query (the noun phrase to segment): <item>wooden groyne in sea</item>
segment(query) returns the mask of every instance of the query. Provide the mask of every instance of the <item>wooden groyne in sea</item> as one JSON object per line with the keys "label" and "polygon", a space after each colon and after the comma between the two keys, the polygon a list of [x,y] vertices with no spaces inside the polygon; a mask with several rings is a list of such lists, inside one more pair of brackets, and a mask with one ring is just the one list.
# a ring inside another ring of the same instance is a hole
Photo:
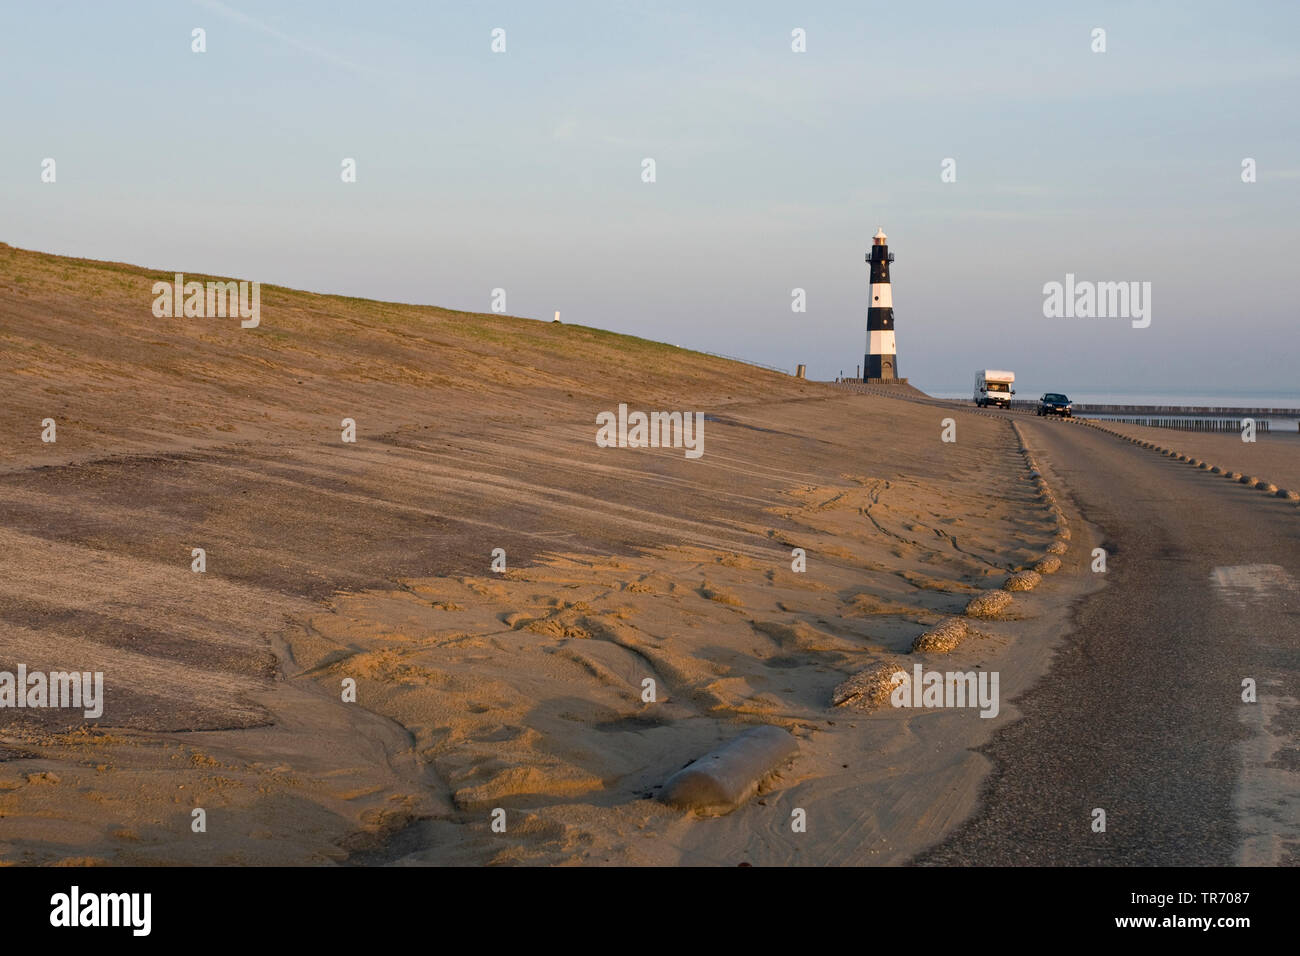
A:
{"label": "wooden groyne in sea", "polygon": [[[1149,417],[1204,417],[1208,416],[1239,417],[1269,417],[1300,418],[1300,408],[1261,408],[1194,406],[1100,405],[1076,403],[1074,407],[1077,414],[1135,415]],[[1032,408],[1037,402],[1027,402]]]}
{"label": "wooden groyne in sea", "polygon": [[[1182,416],[1170,418],[1124,417],[1110,417],[1102,420],[1112,424],[1128,424],[1188,431],[1207,432],[1240,432],[1242,428],[1242,419],[1206,419]],[[1270,432],[1270,422],[1265,418],[1255,422],[1255,432]]]}

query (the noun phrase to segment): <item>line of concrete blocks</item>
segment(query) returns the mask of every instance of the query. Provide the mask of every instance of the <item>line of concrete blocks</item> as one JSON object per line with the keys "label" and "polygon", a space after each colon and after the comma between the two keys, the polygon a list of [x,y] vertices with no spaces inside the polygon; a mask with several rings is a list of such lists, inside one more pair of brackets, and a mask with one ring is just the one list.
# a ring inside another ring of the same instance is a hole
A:
{"label": "line of concrete blocks", "polygon": [[[1011,573],[1000,588],[983,591],[968,602],[962,614],[947,617],[917,637],[912,644],[911,653],[952,653],[970,633],[969,618],[988,619],[1001,617],[1013,603],[1012,592],[1031,590],[1041,582],[1043,575],[1054,573],[1061,567],[1060,555],[1067,551],[1071,533],[1065,514],[1043,476],[1019,426],[1011,421],[1030,479],[1034,481],[1040,500],[1045,503],[1053,516],[1056,527],[1053,540],[1042,557],[1029,567],[1023,567]],[[869,712],[884,705],[894,688],[893,677],[900,669],[899,660],[880,662],[853,675],[833,689],[831,702],[833,706],[848,706]]]}
{"label": "line of concrete blocks", "polygon": [[[1052,543],[1047,548],[1045,554],[1029,567],[1023,567],[1011,574],[1000,588],[980,593],[968,603],[963,613],[966,617],[983,618],[995,618],[1005,613],[1012,603],[1012,592],[1033,590],[1040,583],[1043,575],[1055,573],[1062,565],[1060,555],[1066,553],[1071,534],[1067,518],[1056,497],[1042,473],[1019,424],[1012,420],[1010,425],[1017,438],[1019,448],[1040,500],[1046,504],[1056,526]],[[943,649],[948,645],[957,646],[950,640],[936,640],[932,631],[918,637],[913,649]],[[949,632],[954,632],[957,628],[949,626]]]}
{"label": "line of concrete blocks", "polygon": [[[785,729],[772,725],[752,727],[673,774],[664,784],[658,799],[670,806],[703,814],[729,813],[753,797],[767,780],[799,756],[799,742]],[[1059,555],[1066,552],[1071,533],[1064,513],[1040,471],[1017,423],[1011,422],[1030,476],[1053,516],[1058,530],[1046,554],[1031,567],[1012,572],[1001,588],[983,592],[968,603],[962,616],[950,616],[914,639],[912,653],[950,653],[968,634],[967,617],[988,618],[1000,616],[1012,604],[1011,592],[1031,590],[1041,581],[1042,575],[1053,573],[1062,566]],[[853,705],[869,710],[882,705],[893,688],[892,675],[899,669],[896,663],[884,662],[850,677],[833,690],[831,706]]]}
{"label": "line of concrete blocks", "polygon": [[1280,488],[1275,484],[1264,479],[1236,472],[1178,452],[1150,441],[1130,436],[1092,421],[1079,423],[1084,424],[1140,447],[1156,451],[1166,457],[1187,463],[1201,470],[1222,475],[1230,480],[1243,484],[1272,496],[1293,501],[1300,501],[1300,491]]}

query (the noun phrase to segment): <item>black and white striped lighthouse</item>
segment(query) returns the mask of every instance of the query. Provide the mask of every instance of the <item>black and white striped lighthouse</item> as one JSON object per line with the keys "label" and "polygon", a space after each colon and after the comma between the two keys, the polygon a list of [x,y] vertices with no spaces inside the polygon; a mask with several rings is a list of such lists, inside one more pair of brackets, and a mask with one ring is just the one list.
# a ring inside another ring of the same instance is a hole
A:
{"label": "black and white striped lighthouse", "polygon": [[893,382],[899,379],[896,352],[889,267],[895,256],[888,252],[887,237],[879,228],[866,259],[870,266],[870,298],[867,327],[868,331],[863,380],[867,382]]}

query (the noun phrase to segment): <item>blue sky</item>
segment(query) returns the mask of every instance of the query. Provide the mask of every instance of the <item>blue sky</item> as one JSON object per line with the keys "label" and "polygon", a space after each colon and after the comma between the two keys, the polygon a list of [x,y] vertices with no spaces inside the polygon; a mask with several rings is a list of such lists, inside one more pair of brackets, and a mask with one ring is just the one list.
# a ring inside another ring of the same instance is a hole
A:
{"label": "blue sky", "polygon": [[[50,3],[9,5],[0,34],[4,134],[0,141],[0,241],[45,251],[218,273],[321,291],[488,311],[493,288],[505,288],[510,313],[593,325],[790,368],[804,361],[815,378],[852,372],[864,352],[868,278],[863,256],[878,225],[890,235],[900,371],[925,389],[965,388],[977,367],[1012,368],[1030,391],[1297,391],[1298,312],[1292,277],[1300,259],[1300,6],[1292,3],[742,3],[371,3],[236,2]],[[1152,282],[1152,326],[1136,330],[1124,319],[1045,319],[1042,286],[1070,272],[1083,280]],[[40,183],[42,158],[56,158],[58,182]],[[358,182],[340,182],[342,158],[357,159]],[[190,52],[192,28],[207,30],[207,53]],[[1256,159],[1258,182],[1241,182],[1242,158]],[[790,311],[794,287],[807,290],[808,312]],[[642,158],[656,159],[657,182],[641,182]],[[940,182],[941,162],[956,158],[957,182]],[[792,29],[807,31],[807,53],[791,52]],[[1106,53],[1091,52],[1093,27],[1106,29]],[[490,51],[494,27],[506,29],[506,53]]]}

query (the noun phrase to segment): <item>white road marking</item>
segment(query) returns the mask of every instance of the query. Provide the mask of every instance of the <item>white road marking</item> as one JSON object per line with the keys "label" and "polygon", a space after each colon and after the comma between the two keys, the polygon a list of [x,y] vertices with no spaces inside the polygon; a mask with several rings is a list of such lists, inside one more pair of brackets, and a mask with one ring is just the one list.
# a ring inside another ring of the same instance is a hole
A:
{"label": "white road marking", "polygon": [[[1242,768],[1233,801],[1243,838],[1236,860],[1237,865],[1279,865],[1300,843],[1300,790],[1292,757],[1296,744],[1283,719],[1298,703],[1286,693],[1282,681],[1261,673],[1240,675],[1257,680],[1257,703],[1240,703],[1239,718],[1251,733],[1237,749]],[[1215,567],[1210,576],[1218,596],[1234,608],[1247,611],[1253,606],[1291,600],[1300,594],[1300,585],[1286,569],[1274,564]],[[1230,688],[1229,692],[1240,694],[1240,688]]]}

